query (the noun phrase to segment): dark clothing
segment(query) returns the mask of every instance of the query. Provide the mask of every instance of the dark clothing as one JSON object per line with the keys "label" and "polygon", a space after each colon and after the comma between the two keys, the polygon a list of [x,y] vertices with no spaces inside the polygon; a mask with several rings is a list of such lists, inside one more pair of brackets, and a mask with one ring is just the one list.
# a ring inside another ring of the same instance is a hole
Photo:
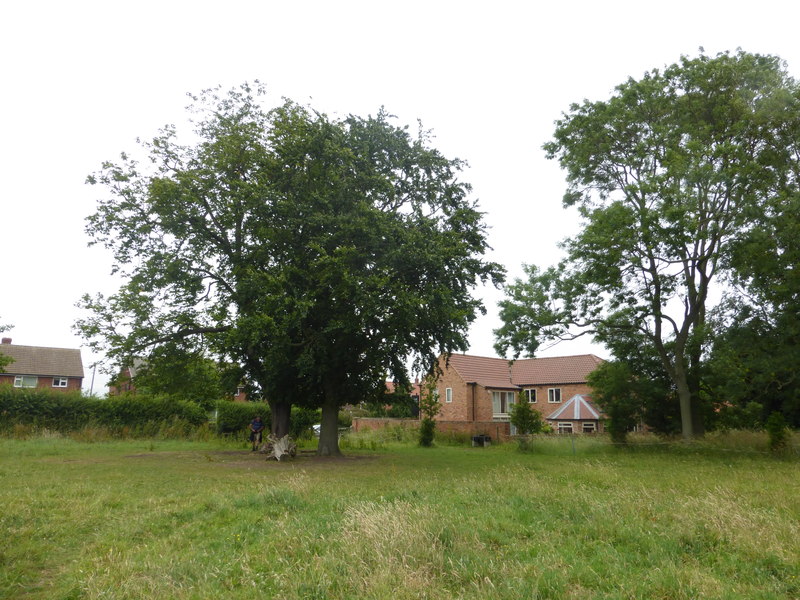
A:
{"label": "dark clothing", "polygon": [[264,423],[259,419],[253,419],[250,424],[250,438],[249,438],[251,442],[261,441],[261,433],[265,427]]}

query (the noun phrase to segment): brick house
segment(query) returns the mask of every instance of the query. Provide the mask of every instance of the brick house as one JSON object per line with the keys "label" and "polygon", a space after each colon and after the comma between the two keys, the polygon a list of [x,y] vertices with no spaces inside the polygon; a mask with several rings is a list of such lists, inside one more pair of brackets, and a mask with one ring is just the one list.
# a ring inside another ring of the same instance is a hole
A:
{"label": "brick house", "polygon": [[16,388],[35,388],[65,391],[81,389],[84,373],[80,350],[76,349],[55,348],[19,345],[13,345],[11,338],[2,338],[0,345],[0,353],[10,357],[14,360],[5,367],[5,372],[0,373],[0,385],[10,385]]}
{"label": "brick house", "polygon": [[140,369],[145,365],[145,361],[140,358],[134,358],[131,365],[124,367],[116,377],[112,381],[109,387],[108,396],[115,396],[123,394],[135,394],[137,390],[134,379]]}
{"label": "brick house", "polygon": [[[499,440],[513,434],[509,420],[511,409],[521,391],[529,403],[559,432],[584,432],[591,430],[591,426],[582,424],[592,422],[595,431],[602,431],[604,416],[590,401],[587,377],[603,360],[592,354],[546,358],[520,359],[513,362],[502,358],[482,357],[463,354],[453,354],[439,358],[441,373],[437,381],[437,391],[442,409],[437,418],[437,430],[466,432],[474,435],[485,434]],[[579,418],[574,418],[577,405]]]}

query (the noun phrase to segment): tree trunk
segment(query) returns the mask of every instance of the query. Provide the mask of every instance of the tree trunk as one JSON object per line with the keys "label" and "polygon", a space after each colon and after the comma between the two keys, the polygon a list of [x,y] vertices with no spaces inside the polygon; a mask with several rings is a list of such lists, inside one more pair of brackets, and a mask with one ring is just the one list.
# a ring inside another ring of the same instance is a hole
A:
{"label": "tree trunk", "polygon": [[320,456],[341,456],[341,452],[338,444],[338,412],[339,406],[336,393],[331,385],[326,385],[322,408],[321,428],[317,453]]}
{"label": "tree trunk", "polygon": [[270,401],[271,417],[271,433],[275,438],[279,439],[289,434],[290,430],[291,406],[291,402],[281,401]]}
{"label": "tree trunk", "polygon": [[692,395],[689,383],[687,369],[682,355],[676,348],[674,360],[673,382],[675,383],[678,395],[679,401],[682,434],[685,440],[690,440],[694,438],[694,431],[692,415]]}

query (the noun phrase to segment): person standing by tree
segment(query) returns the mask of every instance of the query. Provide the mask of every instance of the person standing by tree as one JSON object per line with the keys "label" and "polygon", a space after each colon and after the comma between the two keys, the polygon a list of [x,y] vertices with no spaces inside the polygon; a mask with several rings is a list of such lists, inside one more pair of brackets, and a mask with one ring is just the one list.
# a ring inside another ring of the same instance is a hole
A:
{"label": "person standing by tree", "polygon": [[252,444],[252,451],[256,451],[261,443],[262,441],[262,433],[265,427],[260,415],[256,415],[249,425],[250,434],[249,438]]}

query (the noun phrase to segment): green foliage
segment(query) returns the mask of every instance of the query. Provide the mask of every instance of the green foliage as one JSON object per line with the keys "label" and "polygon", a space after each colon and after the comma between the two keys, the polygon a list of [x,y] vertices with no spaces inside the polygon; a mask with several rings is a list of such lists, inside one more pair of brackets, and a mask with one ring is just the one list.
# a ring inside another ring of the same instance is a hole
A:
{"label": "green foliage", "polygon": [[789,431],[786,424],[786,420],[781,412],[772,412],[767,420],[765,425],[769,438],[769,448],[771,452],[776,453],[784,452],[787,449],[789,437]]}
{"label": "green foliage", "polygon": [[517,433],[524,436],[541,432],[544,425],[544,421],[540,412],[536,410],[534,410],[526,398],[524,392],[520,392],[518,396],[517,401],[512,407],[510,417],[511,424],[517,429]]}
{"label": "green foliage", "polygon": [[199,425],[208,422],[208,413],[203,407],[196,403],[167,396],[150,396],[138,393],[134,395],[125,395],[112,397],[104,400],[96,400],[94,405],[95,417],[98,423],[113,426],[129,426],[142,423],[167,421],[175,419],[179,419],[194,425]]}
{"label": "green foliage", "polygon": [[367,410],[367,416],[374,417],[403,418],[410,418],[414,416],[418,413],[419,409],[417,402],[411,396],[407,388],[400,388],[391,393],[379,393],[378,396],[364,403]]}
{"label": "green foliage", "polygon": [[747,403],[744,407],[736,404],[724,404],[720,407],[719,412],[717,425],[720,430],[742,430],[759,431],[764,429],[764,406],[758,402],[752,401]]}
{"label": "green foliage", "polygon": [[[0,347],[0,373],[5,372],[5,367],[12,363],[13,359],[9,356],[5,355],[2,351],[2,347]],[[12,328],[13,326],[0,323],[0,333]]]}
{"label": "green foliage", "polygon": [[[779,58],[741,52],[681,59],[678,63],[622,83],[608,101],[575,103],[557,124],[553,141],[544,146],[549,158],[557,159],[567,173],[568,188],[564,196],[564,207],[576,207],[583,220],[582,231],[562,243],[567,256],[558,266],[543,270],[527,266],[527,280],[509,286],[507,299],[501,303],[502,327],[496,331],[498,352],[533,353],[543,339],[569,339],[586,332],[610,339],[620,335],[646,346],[659,363],[679,402],[682,433],[688,438],[703,434],[708,407],[703,404],[702,362],[709,333],[707,318],[709,289],[721,273],[733,274],[731,258],[762,209],[798,194],[796,127],[800,113],[800,88],[787,74]],[[772,270],[780,282],[783,269]]]}
{"label": "green foliage", "polygon": [[[266,430],[269,431],[271,424],[271,414],[270,407],[267,403],[259,402],[235,402],[226,400],[218,402],[216,406],[217,414],[216,431],[220,434],[227,434],[242,435],[246,434],[250,423],[256,416],[260,416],[265,425]],[[316,409],[295,406],[291,411],[289,435],[296,440],[307,435],[313,424],[320,423],[320,411]],[[343,420],[347,421],[347,416],[343,415]]]}
{"label": "green foliage", "polygon": [[[764,416],[775,411],[782,412],[792,427],[800,427],[800,380],[796,377],[797,365],[800,361],[800,319],[794,306],[750,306],[743,303],[727,303],[719,316],[718,334],[714,341],[707,369],[707,382],[710,393],[724,405],[719,416],[734,419],[731,423],[723,421],[721,426],[752,427],[756,424],[738,419],[752,402],[761,405],[764,411],[757,418],[763,424]],[[791,277],[787,268],[787,284]]]}
{"label": "green foliage", "polygon": [[17,389],[7,386],[0,386],[0,427],[7,429],[19,424],[36,426],[56,431],[73,431],[89,425],[100,425],[117,430],[143,427],[178,421],[195,428],[208,422],[208,415],[205,409],[195,403],[172,398],[146,395],[120,396],[107,399],[85,396],[78,392],[61,392],[37,389]]}
{"label": "green foliage", "polygon": [[249,424],[256,416],[260,416],[262,420],[265,424],[265,428],[269,431],[271,414],[269,405],[265,403],[246,402],[221,401],[216,405],[217,415],[217,432],[221,434],[242,434],[246,431]]}
{"label": "green foliage", "polygon": [[432,377],[428,377],[424,382],[421,389],[420,406],[419,405],[421,418],[419,430],[419,445],[425,447],[431,447],[433,444],[436,426],[435,419],[436,415],[441,411],[441,407],[436,386],[436,379]]}
{"label": "green foliage", "polygon": [[195,402],[208,410],[212,409],[218,400],[232,393],[234,388],[230,387],[226,389],[222,382],[223,371],[215,362],[196,352],[187,352],[171,343],[153,349],[145,362],[144,360],[137,370],[134,382],[136,389],[149,395],[166,395]]}
{"label": "green foliage", "polygon": [[432,447],[435,436],[435,429],[436,425],[435,420],[426,417],[421,419],[418,434],[419,445],[423,447]]}
{"label": "green foliage", "polygon": [[150,159],[142,164],[125,155],[88,179],[110,192],[87,222],[91,239],[111,249],[124,284],[112,297],[84,297],[82,304],[89,315],[76,324],[92,348],[120,362],[146,349],[172,346],[183,355],[208,357],[241,367],[242,375],[263,398],[280,398],[282,403],[324,407],[319,451],[337,453],[336,413],[342,404],[357,403],[383,385],[386,373],[407,382],[406,363],[412,357],[421,371],[434,365],[438,353],[465,348],[467,328],[484,306],[470,291],[483,282],[501,283],[503,268],[482,258],[488,248],[482,216],[460,176],[463,161],[447,158],[430,145],[431,135],[423,130],[413,136],[382,109],[373,117],[335,119],[289,101],[267,112],[258,98],[264,89],[244,85],[223,95],[213,89],[196,97],[196,145],[179,144],[176,129],[169,126],[144,147]]}
{"label": "green foliage", "polygon": [[657,378],[661,370],[655,365],[656,376],[651,376],[647,369],[642,368],[634,369],[630,363],[622,361],[606,361],[597,367],[588,377],[588,382],[592,390],[592,399],[604,412],[609,418],[606,428],[616,443],[625,443],[628,432],[632,431],[639,423],[645,423],[655,432],[667,435],[677,433],[679,423],[677,417],[677,403],[666,382]]}
{"label": "green foliage", "polygon": [[345,411],[339,411],[338,420],[338,424],[340,428],[348,428],[352,427],[353,420],[353,416],[349,412]]}

